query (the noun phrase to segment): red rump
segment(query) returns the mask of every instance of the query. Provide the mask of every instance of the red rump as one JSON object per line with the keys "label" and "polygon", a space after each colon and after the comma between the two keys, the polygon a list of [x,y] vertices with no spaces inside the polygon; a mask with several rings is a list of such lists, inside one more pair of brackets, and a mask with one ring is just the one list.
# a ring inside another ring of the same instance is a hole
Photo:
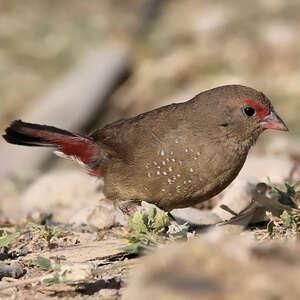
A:
{"label": "red rump", "polygon": [[87,164],[89,163],[91,158],[95,152],[93,148],[94,145],[92,141],[88,139],[78,138],[72,138],[74,139],[59,140],[55,141],[59,144],[58,150],[62,152],[67,155],[74,156],[81,160],[83,163]]}
{"label": "red rump", "polygon": [[269,108],[264,105],[261,103],[256,102],[250,99],[248,99],[247,101],[246,99],[246,104],[252,107],[256,110],[256,118],[260,120],[262,120],[270,113]]}
{"label": "red rump", "polygon": [[57,150],[69,156],[73,156],[77,158],[85,164],[87,165],[93,161],[93,157],[98,151],[97,146],[92,139],[85,137],[72,133],[72,135],[63,135],[59,133],[47,131],[41,131],[34,129],[24,128],[23,132],[29,135],[34,136],[39,138],[43,141],[52,145],[53,146],[57,146]]}

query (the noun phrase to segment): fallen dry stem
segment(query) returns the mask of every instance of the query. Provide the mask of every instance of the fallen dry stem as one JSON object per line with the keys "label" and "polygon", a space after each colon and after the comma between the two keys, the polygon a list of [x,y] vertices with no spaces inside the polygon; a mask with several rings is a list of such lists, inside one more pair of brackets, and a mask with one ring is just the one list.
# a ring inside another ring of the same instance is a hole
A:
{"label": "fallen dry stem", "polygon": [[6,284],[0,285],[0,290],[4,290],[9,288],[18,287],[20,286],[29,284],[41,281],[43,278],[43,276],[39,276],[41,277],[37,277],[25,280],[14,282]]}

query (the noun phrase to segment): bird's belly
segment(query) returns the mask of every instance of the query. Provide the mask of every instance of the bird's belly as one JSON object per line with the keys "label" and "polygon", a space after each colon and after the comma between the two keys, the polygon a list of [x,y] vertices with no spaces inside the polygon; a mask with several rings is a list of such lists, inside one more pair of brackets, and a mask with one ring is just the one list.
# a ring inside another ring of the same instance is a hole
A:
{"label": "bird's belly", "polygon": [[159,150],[155,158],[148,161],[138,161],[134,164],[130,165],[118,165],[114,164],[105,180],[105,194],[110,198],[121,200],[137,200],[146,201],[166,210],[170,210],[174,208],[185,207],[207,200],[221,191],[237,176],[245,160],[246,155],[238,159],[232,151],[221,151],[218,149],[210,153],[187,148],[177,155],[173,151]]}

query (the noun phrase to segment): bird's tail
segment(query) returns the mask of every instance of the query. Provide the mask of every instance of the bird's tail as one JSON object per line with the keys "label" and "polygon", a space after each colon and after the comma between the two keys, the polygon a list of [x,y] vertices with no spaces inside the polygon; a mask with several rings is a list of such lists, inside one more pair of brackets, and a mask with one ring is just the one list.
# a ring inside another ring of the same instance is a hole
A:
{"label": "bird's tail", "polygon": [[96,175],[100,173],[100,162],[105,158],[105,154],[98,144],[91,138],[87,137],[51,126],[29,123],[23,122],[20,120],[16,120],[7,128],[3,137],[7,142],[12,144],[29,146],[52,147],[56,148],[55,154],[76,160],[82,165],[88,168],[92,175]]}

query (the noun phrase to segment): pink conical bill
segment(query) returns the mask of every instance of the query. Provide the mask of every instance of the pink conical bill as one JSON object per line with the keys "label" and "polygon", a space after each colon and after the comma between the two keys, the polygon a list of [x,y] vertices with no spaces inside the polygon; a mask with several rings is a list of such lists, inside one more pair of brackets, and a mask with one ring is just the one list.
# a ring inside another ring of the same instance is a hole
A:
{"label": "pink conical bill", "polygon": [[288,128],[284,122],[274,110],[271,110],[269,114],[262,120],[260,121],[260,125],[262,128],[269,129],[279,130],[284,131],[288,131]]}

